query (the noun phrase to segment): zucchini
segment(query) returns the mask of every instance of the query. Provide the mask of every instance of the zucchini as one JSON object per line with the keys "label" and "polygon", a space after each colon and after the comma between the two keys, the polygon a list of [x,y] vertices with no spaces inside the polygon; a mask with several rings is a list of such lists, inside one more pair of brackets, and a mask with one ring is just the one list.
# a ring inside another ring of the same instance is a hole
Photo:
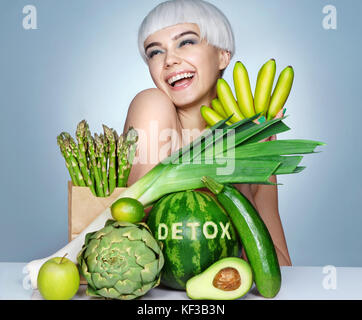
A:
{"label": "zucchini", "polygon": [[243,196],[241,192],[232,185],[223,185],[208,177],[203,177],[202,181],[209,190],[216,195],[219,202],[224,208],[228,214],[240,238],[248,260],[251,266],[253,273],[254,281],[257,289],[262,296],[268,298],[272,298],[276,296],[280,289],[281,285],[281,274],[276,252],[273,242],[266,226],[257,211],[247,198]]}

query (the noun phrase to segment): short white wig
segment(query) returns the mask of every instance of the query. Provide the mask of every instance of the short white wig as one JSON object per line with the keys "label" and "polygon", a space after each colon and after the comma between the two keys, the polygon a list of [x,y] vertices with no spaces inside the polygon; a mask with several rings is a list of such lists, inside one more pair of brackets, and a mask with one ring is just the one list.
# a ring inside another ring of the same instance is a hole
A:
{"label": "short white wig", "polygon": [[215,6],[203,0],[170,0],[161,3],[154,8],[144,19],[139,29],[138,36],[138,45],[140,53],[147,64],[147,58],[144,49],[144,41],[152,34],[157,31],[167,27],[182,23],[193,23],[197,24],[201,32],[200,37],[205,40],[210,44],[216,47],[230,52],[231,59],[235,51],[235,44],[234,35],[230,23],[224,14]]}

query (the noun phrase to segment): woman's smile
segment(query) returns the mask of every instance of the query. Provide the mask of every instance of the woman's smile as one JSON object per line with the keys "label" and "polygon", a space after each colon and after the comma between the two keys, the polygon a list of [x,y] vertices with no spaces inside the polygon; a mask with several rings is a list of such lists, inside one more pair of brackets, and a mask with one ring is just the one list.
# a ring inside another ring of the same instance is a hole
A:
{"label": "woman's smile", "polygon": [[171,73],[171,74],[166,77],[166,80],[168,84],[171,88],[171,90],[177,91],[182,90],[190,86],[192,83],[196,74],[195,72],[186,70],[182,70],[180,71]]}

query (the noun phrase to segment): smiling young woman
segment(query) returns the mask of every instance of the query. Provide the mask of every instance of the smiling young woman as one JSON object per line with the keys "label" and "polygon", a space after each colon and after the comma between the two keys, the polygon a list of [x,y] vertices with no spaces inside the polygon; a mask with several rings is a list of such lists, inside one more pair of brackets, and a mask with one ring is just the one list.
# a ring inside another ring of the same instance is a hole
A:
{"label": "smiling young woman", "polygon": [[[216,97],[216,82],[222,76],[234,53],[234,36],[229,22],[222,12],[213,5],[205,1],[199,0],[172,0],[161,3],[146,16],[139,29],[138,42],[140,53],[147,65],[156,88],[143,90],[131,101],[124,128],[124,132],[131,126],[137,129],[140,133],[136,158],[130,174],[129,181],[130,186],[150,170],[160,161],[174,151],[198,137],[205,128],[206,124],[200,113],[200,106],[205,105],[211,105],[211,101]],[[267,226],[275,245],[280,265],[291,265],[289,254],[278,210],[278,195],[276,186],[253,185],[236,185],[241,192],[254,204]],[[165,150],[169,151],[161,156],[158,150]],[[276,182],[276,177],[272,177],[271,181]]]}
{"label": "smiling young woman", "polygon": [[[137,94],[130,104],[125,124],[124,132],[132,125],[139,132],[138,151],[128,181],[130,186],[149,171],[172,152],[189,143],[199,136],[206,127],[200,112],[201,105],[210,105],[212,99],[216,97],[216,83],[234,55],[234,36],[228,20],[216,7],[205,1],[199,0],[171,0],[160,4],[149,13],[143,21],[139,31],[138,42],[140,53],[147,65],[156,88],[146,89]],[[278,195],[276,186],[254,185],[241,184],[236,186],[255,206],[268,228],[275,246],[280,265],[291,265],[290,259],[278,210]],[[77,237],[51,256],[29,262],[25,267],[26,279],[30,280],[32,288],[37,288],[37,275],[42,264],[49,259],[68,253],[71,261],[76,262],[77,255],[83,244],[86,233],[102,228],[106,220],[111,217],[111,212],[109,207],[98,217]],[[272,176],[271,181],[276,182],[276,178]]]}

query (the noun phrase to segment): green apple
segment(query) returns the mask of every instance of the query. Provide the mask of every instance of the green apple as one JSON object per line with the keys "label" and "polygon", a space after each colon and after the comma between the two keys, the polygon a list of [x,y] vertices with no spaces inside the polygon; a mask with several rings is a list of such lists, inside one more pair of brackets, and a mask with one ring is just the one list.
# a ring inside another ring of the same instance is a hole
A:
{"label": "green apple", "polygon": [[40,269],[38,274],[37,283],[38,289],[44,299],[49,300],[68,300],[72,299],[79,289],[80,279],[79,273],[76,265],[72,261],[68,259],[64,257],[57,257],[50,259],[43,264]]}

